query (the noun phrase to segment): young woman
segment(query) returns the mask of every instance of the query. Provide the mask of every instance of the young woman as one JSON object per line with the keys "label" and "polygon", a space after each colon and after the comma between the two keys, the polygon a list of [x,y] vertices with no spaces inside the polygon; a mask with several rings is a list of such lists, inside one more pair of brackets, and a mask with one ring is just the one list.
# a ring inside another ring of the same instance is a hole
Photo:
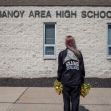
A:
{"label": "young woman", "polygon": [[76,46],[75,39],[71,36],[66,36],[65,42],[66,48],[67,49],[65,49],[59,53],[58,58],[58,69],[57,74],[58,72],[57,79],[57,80],[61,82],[63,86],[63,95],[64,107],[64,111],[70,111],[72,108],[72,111],[79,111],[80,94],[80,92],[81,84],[84,83],[85,73],[83,57],[81,51],[78,50]]}

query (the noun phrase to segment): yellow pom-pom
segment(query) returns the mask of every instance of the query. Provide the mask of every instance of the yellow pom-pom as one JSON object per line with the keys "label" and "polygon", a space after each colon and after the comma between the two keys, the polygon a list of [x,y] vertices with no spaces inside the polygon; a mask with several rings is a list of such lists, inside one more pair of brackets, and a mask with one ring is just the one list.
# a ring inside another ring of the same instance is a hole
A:
{"label": "yellow pom-pom", "polygon": [[62,82],[60,82],[57,80],[55,80],[54,84],[54,88],[56,92],[60,95],[62,93],[63,87],[61,83]]}
{"label": "yellow pom-pom", "polygon": [[84,83],[83,85],[82,83],[80,95],[83,97],[84,97],[88,94],[90,89],[91,89],[91,85],[87,83]]}

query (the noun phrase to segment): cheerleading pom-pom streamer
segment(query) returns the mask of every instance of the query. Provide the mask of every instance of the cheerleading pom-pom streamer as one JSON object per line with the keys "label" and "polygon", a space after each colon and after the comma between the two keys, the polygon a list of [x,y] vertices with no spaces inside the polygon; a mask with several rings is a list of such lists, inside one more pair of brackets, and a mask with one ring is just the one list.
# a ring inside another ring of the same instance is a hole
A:
{"label": "cheerleading pom-pom streamer", "polygon": [[88,95],[91,88],[91,85],[87,83],[83,83],[81,86],[81,90],[80,94],[83,98],[84,97]]}
{"label": "cheerleading pom-pom streamer", "polygon": [[55,80],[54,83],[54,88],[57,94],[60,95],[62,93],[63,87],[61,83],[62,82],[60,82],[57,80]]}

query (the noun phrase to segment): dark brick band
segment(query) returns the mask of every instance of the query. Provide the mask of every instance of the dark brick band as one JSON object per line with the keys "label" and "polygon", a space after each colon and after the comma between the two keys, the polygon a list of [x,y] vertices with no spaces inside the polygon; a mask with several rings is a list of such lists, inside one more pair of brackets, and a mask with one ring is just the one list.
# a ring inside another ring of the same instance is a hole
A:
{"label": "dark brick band", "polygon": [[[5,86],[20,87],[53,87],[53,84],[56,78],[54,77],[52,78],[23,78],[19,79],[15,78],[0,78],[0,86]],[[91,87],[95,87],[102,88],[100,87],[104,88],[102,87],[107,88],[111,88],[111,78],[86,78],[85,80],[86,82],[91,84],[93,86]]]}
{"label": "dark brick band", "polygon": [[111,6],[111,0],[0,0],[0,6]]}

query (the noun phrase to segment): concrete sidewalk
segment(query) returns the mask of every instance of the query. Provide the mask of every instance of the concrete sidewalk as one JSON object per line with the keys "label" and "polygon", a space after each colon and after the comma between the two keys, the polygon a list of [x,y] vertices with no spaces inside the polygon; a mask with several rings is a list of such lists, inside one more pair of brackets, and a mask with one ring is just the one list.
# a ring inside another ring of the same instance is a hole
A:
{"label": "concrete sidewalk", "polygon": [[[62,95],[58,95],[56,94],[54,89],[51,87],[45,88],[47,87],[0,87],[0,111],[63,111],[63,104]],[[81,97],[80,100],[80,111],[111,111],[111,89],[109,88],[92,88],[88,96],[84,98]]]}

